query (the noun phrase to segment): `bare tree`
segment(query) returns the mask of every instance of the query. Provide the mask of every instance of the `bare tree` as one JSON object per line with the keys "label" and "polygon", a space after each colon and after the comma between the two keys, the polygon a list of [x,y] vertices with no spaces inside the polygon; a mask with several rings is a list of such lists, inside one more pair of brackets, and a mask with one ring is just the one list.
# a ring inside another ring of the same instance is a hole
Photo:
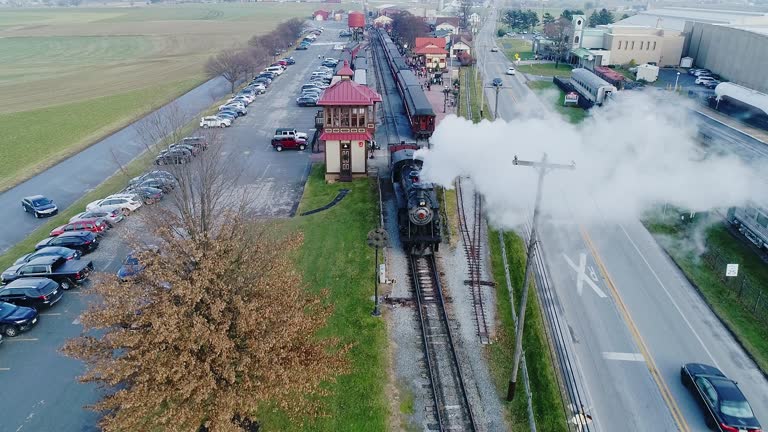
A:
{"label": "bare tree", "polygon": [[111,274],[98,275],[90,290],[101,300],[92,302],[81,318],[84,334],[64,345],[64,353],[84,361],[88,367],[80,381],[102,384],[108,393],[91,408],[104,412],[100,425],[104,431],[184,430],[237,431],[252,427],[262,409],[277,406],[296,419],[320,415],[328,383],[347,370],[346,347],[337,340],[317,336],[332,311],[323,293],[315,295],[307,293],[292,258],[302,241],[300,236],[279,237],[269,226],[247,219],[248,198],[237,187],[243,167],[237,168],[237,157],[220,152],[219,131],[205,131],[209,147],[189,163],[170,168],[179,182],[166,205],[157,205],[142,217],[156,247],[142,249],[136,254],[144,270],[121,283]]}
{"label": "bare tree", "polygon": [[184,128],[189,121],[177,101],[172,103],[154,111],[139,121],[136,125],[137,134],[141,142],[148,151],[154,150],[157,144],[168,142],[169,143],[176,142],[183,138],[182,133]]}
{"label": "bare tree", "polygon": [[244,69],[243,58],[238,50],[229,49],[209,58],[208,62],[206,63],[205,70],[207,74],[210,78],[221,76],[225,78],[231,85],[231,92],[234,92],[235,84],[243,77]]}
{"label": "bare tree", "polygon": [[555,21],[544,26],[544,34],[552,43],[552,50],[555,56],[556,68],[570,50],[571,46],[572,46],[571,41],[573,34],[573,24],[569,19],[562,16]]}

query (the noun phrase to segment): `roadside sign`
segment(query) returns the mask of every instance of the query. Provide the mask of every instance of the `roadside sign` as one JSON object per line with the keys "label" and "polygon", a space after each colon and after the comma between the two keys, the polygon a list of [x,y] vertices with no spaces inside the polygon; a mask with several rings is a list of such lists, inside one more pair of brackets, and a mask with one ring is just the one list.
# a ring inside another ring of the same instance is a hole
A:
{"label": "roadside sign", "polygon": [[573,104],[578,104],[579,97],[578,93],[574,92],[570,92],[565,95],[564,101],[564,105]]}
{"label": "roadside sign", "polygon": [[520,56],[519,53],[515,53],[515,55],[514,55],[516,60],[520,60]]}
{"label": "roadside sign", "polygon": [[726,276],[729,277],[734,277],[738,276],[738,271],[739,265],[737,264],[727,264],[726,271]]}

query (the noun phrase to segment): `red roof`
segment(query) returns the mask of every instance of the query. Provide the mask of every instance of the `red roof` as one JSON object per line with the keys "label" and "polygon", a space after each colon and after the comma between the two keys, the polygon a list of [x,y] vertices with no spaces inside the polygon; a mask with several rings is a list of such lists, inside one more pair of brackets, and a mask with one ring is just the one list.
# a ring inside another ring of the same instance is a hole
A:
{"label": "red roof", "polygon": [[435,22],[435,26],[439,25],[443,23],[448,23],[458,28],[459,26],[459,17],[436,17]]}
{"label": "red roof", "polygon": [[367,132],[363,133],[345,133],[323,132],[319,139],[325,141],[331,140],[348,141],[368,141],[372,140],[371,134]]}
{"label": "red roof", "polygon": [[335,74],[338,76],[343,76],[352,77],[354,76],[354,72],[349,66],[348,60],[344,60],[343,67]]}
{"label": "red roof", "polygon": [[415,53],[420,55],[431,54],[447,54],[447,51],[445,49],[437,47],[433,45],[429,45],[424,47],[418,48],[414,51]]}
{"label": "red roof", "polygon": [[357,83],[352,80],[347,79],[339,81],[326,89],[323,95],[317,104],[321,106],[369,106],[374,104],[374,102],[381,102],[382,99],[380,95],[366,86]]}
{"label": "red roof", "polygon": [[601,73],[610,79],[617,81],[622,81],[626,78],[623,75],[609,68],[603,67],[595,67],[596,71]]}
{"label": "red roof", "polygon": [[439,47],[445,48],[447,43],[445,38],[419,37],[415,38],[415,48],[420,48],[429,45],[433,45]]}

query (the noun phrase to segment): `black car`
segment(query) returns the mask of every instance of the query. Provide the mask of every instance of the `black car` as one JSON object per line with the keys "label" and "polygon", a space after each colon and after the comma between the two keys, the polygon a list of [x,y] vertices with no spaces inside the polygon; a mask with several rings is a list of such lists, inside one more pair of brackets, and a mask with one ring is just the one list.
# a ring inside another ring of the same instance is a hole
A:
{"label": "black car", "polygon": [[495,87],[501,87],[503,84],[503,82],[501,78],[494,78],[492,82],[492,85]]}
{"label": "black car", "polygon": [[77,250],[84,254],[91,252],[97,248],[99,243],[96,234],[89,231],[73,231],[69,232],[66,232],[56,237],[50,237],[39,242],[35,247],[36,251],[49,246],[61,246]]}
{"label": "black car", "polygon": [[171,149],[165,150],[159,153],[155,160],[155,165],[176,164],[182,164],[190,162],[192,158],[192,154],[187,150],[178,148],[176,149]]}
{"label": "black car", "polygon": [[37,323],[38,319],[38,312],[33,308],[18,306],[8,303],[0,302],[0,332],[4,333],[6,336],[13,337],[17,336],[21,332],[27,330]]}
{"label": "black car", "polygon": [[66,247],[53,246],[49,247],[45,247],[35,252],[23,255],[14,262],[14,265],[23,264],[37,258],[45,256],[53,256],[62,257],[68,260],[76,260],[80,258],[82,254],[80,251],[68,248]]}
{"label": "black car", "polygon": [[162,190],[164,192],[168,192],[172,190],[176,187],[177,183],[175,180],[170,180],[163,178],[150,178],[132,186],[129,186],[129,188],[144,188],[148,187]]}
{"label": "black car", "polygon": [[224,109],[226,110],[224,110],[219,111],[216,115],[217,117],[226,118],[232,121],[236,120],[239,116],[236,112]]}
{"label": "black car", "polygon": [[[208,147],[208,141],[206,138],[199,136],[194,136],[190,137],[186,137],[180,140],[178,144],[182,144],[197,147],[201,150],[206,150]],[[159,171],[168,174],[172,178],[174,177],[165,171]]]}
{"label": "black car", "polygon": [[63,257],[49,256],[35,258],[35,259],[23,264],[11,266],[0,274],[3,285],[20,279],[35,278],[48,278],[54,280],[60,284],[62,289],[67,290],[72,288],[75,284],[79,284],[86,281],[94,267],[92,261],[82,260],[67,260]]}
{"label": "black car", "polygon": [[298,106],[307,106],[312,107],[317,106],[317,103],[318,99],[313,97],[299,97],[296,101]]}
{"label": "black car", "polygon": [[296,63],[294,58],[292,57],[287,57],[282,59],[284,61],[289,65],[293,65]]}
{"label": "black car", "polygon": [[166,179],[170,181],[177,181],[174,175],[166,171],[160,170],[154,170],[133,178],[129,182],[129,186],[132,185],[138,184],[148,179],[154,179],[161,178]]}
{"label": "black car", "polygon": [[58,209],[52,200],[41,195],[36,195],[23,198],[21,204],[24,211],[28,213],[32,213],[37,218],[54,215],[58,213]]}
{"label": "black car", "polygon": [[160,201],[164,195],[163,190],[158,188],[143,186],[139,186],[135,187],[129,188],[129,192],[134,193],[140,196],[145,204],[152,204]]}
{"label": "black car", "polygon": [[698,363],[688,363],[681,367],[681,380],[685,387],[688,388],[703,410],[707,426],[720,431],[747,432],[761,432],[761,427],[748,402],[735,381],[728,378],[716,367]]}
{"label": "black car", "polygon": [[192,156],[197,156],[202,150],[197,147],[180,143],[175,143],[170,145],[169,144],[168,150],[181,149],[186,150],[192,154]]}
{"label": "black car", "polygon": [[64,292],[55,281],[45,278],[27,278],[14,281],[4,286],[0,287],[0,301],[10,303],[19,306],[23,306],[38,309],[52,306],[60,300]]}

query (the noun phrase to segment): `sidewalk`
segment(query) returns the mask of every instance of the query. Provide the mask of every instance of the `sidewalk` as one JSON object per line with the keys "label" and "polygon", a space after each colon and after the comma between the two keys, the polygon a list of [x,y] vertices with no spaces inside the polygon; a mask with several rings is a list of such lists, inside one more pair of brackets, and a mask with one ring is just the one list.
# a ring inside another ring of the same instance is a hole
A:
{"label": "sidewalk", "polygon": [[455,114],[456,107],[446,106],[446,113],[443,112],[445,95],[443,93],[443,86],[433,85],[428,92],[426,85],[424,85],[424,92],[434,111],[436,116],[435,122],[436,128],[440,123],[448,114]]}

